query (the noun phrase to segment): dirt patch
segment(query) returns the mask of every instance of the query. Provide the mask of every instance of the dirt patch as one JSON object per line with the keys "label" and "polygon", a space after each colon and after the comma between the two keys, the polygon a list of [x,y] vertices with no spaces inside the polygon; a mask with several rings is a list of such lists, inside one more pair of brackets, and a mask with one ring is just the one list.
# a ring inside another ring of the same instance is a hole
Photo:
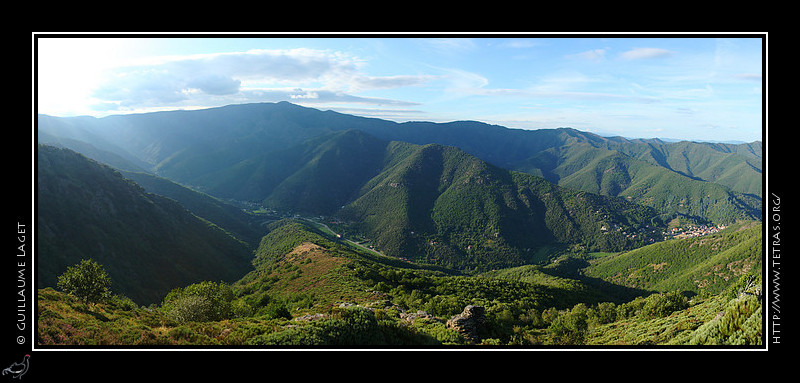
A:
{"label": "dirt patch", "polygon": [[323,251],[324,248],[316,244],[310,242],[306,242],[299,245],[292,250],[288,255],[291,256],[304,255],[312,251]]}
{"label": "dirt patch", "polygon": [[653,267],[653,272],[656,272],[662,270],[664,266],[668,265],[668,263],[666,262],[661,262],[663,263],[655,264],[649,264],[649,266]]}

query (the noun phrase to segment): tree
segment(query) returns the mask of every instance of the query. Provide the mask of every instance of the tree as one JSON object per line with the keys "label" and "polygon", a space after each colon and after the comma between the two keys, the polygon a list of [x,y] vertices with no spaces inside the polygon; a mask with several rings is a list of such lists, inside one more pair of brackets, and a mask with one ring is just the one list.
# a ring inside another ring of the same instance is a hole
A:
{"label": "tree", "polygon": [[66,272],[58,277],[57,286],[65,292],[82,300],[86,303],[98,303],[103,301],[109,297],[111,293],[109,288],[111,281],[107,273],[100,264],[91,259],[87,260],[83,260],[77,265],[72,267],[68,267]]}
{"label": "tree", "polygon": [[588,332],[588,321],[590,309],[584,303],[579,303],[574,306],[572,310],[564,314],[558,316],[551,324],[548,328],[548,332],[555,344],[566,345],[570,345],[583,344]]}

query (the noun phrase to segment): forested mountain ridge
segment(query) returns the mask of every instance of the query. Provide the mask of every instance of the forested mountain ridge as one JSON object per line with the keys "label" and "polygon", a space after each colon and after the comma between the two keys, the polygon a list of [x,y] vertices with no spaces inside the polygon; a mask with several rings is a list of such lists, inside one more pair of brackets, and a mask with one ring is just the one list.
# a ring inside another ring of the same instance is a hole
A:
{"label": "forested mountain ridge", "polygon": [[57,276],[82,259],[92,259],[106,266],[114,284],[113,289],[144,305],[160,301],[171,289],[204,280],[222,280],[235,281],[251,268],[250,264],[252,248],[215,225],[194,215],[173,200],[147,192],[118,172],[70,150],[39,145],[37,149],[37,282],[38,287],[55,286]]}
{"label": "forested mountain ridge", "polygon": [[[728,187],[718,183],[699,180],[674,171],[669,168],[656,165],[646,160],[629,156],[617,150],[607,150],[585,143],[578,143],[571,145],[548,149],[516,165],[517,170],[539,175],[562,186],[606,195],[623,197],[631,201],[655,208],[664,215],[677,214],[701,218],[720,224],[730,223],[738,219],[760,219],[761,211],[761,198],[756,195],[734,192]],[[761,185],[760,171],[759,176],[750,178],[750,182],[757,183],[759,194]],[[746,174],[738,179],[749,180]],[[736,173],[732,167],[731,172]]]}
{"label": "forested mountain ridge", "polygon": [[[688,142],[666,143],[659,140],[631,140],[618,137],[606,138],[568,128],[531,130],[513,129],[471,121],[444,123],[416,122],[400,123],[312,109],[282,102],[275,104],[246,104],[199,110],[112,116],[101,118],[58,118],[39,115],[37,126],[40,140],[78,139],[119,155],[148,165],[150,170],[164,177],[209,193],[240,193],[224,186],[219,180],[237,182],[240,177],[252,174],[253,166],[266,160],[274,161],[278,152],[329,132],[353,129],[361,130],[383,141],[400,141],[423,145],[433,143],[457,147],[483,160],[506,169],[519,170],[541,176],[560,185],[613,196],[621,196],[638,203],[654,207],[665,214],[687,214],[718,223],[728,223],[737,216],[760,220],[762,173],[761,142],[741,145],[694,143]],[[667,191],[653,180],[665,177],[674,179]],[[611,156],[623,167],[599,160]]]}
{"label": "forested mountain ridge", "polygon": [[[368,237],[385,254],[464,271],[487,270],[542,261],[551,247],[577,246],[594,250],[614,251],[641,246],[659,235],[655,211],[620,199],[564,189],[535,176],[500,169],[454,148],[434,144],[421,146],[399,142],[384,142],[357,130],[330,133],[293,148],[299,161],[287,164],[263,204],[310,214],[328,214],[348,223],[347,229]],[[150,301],[169,290],[164,284],[190,280],[191,275],[179,276],[147,271],[147,264],[136,266],[132,260],[162,256],[162,251],[178,257],[194,252],[179,269],[193,270],[212,279],[230,279],[250,262],[248,248],[252,249],[263,231],[250,225],[240,211],[163,179],[145,173],[121,172],[151,190],[175,199],[215,224],[197,218],[173,201],[148,193],[118,173],[69,150],[39,146],[39,221],[44,231],[41,286],[52,285],[57,274],[81,256],[110,262],[115,275],[118,261],[138,271],[132,275],[148,274],[146,281],[161,274],[167,282],[149,284],[151,291],[144,297],[125,284],[136,282],[124,276],[117,281],[126,287],[119,289],[138,301]],[[173,205],[178,211],[166,215],[137,208],[141,200]],[[209,226],[204,240],[184,237],[194,225]],[[218,274],[211,264],[201,265],[207,259],[215,258],[227,264]],[[77,182],[76,194],[62,190],[61,179]],[[132,188],[121,195],[135,194],[132,201],[120,202],[115,189]],[[231,261],[215,251],[232,245]],[[621,233],[625,228],[639,232],[637,240]],[[112,206],[87,217],[101,202]],[[82,225],[88,228],[82,235],[66,233]],[[153,223],[141,228],[142,214],[148,214]],[[169,226],[181,215],[183,229]],[[91,183],[90,178],[111,178],[115,181]],[[119,214],[117,204],[135,210]],[[231,242],[224,245],[207,242],[216,238]],[[97,195],[106,196],[98,203]]]}
{"label": "forested mountain ridge", "polygon": [[[268,208],[312,216],[323,215],[345,223],[342,229],[357,236],[369,238],[374,246],[386,254],[462,270],[483,270],[520,265],[541,260],[540,250],[553,246],[580,246],[595,250],[616,251],[649,243],[660,236],[663,225],[656,211],[621,199],[561,188],[541,178],[499,168],[455,148],[436,144],[420,145],[377,139],[359,130],[344,130],[321,135],[298,145],[275,152],[270,152],[234,166],[236,177],[219,177],[209,193],[258,201]],[[636,237],[624,234],[626,230],[639,233]]]}
{"label": "forested mountain ridge", "polygon": [[[476,268],[485,270],[523,264],[539,260],[535,254],[544,247],[577,245],[597,250],[614,251],[646,244],[659,226],[656,211],[624,200],[561,188],[538,177],[508,171],[487,163],[456,148],[436,144],[420,145],[392,142],[387,145],[388,151],[384,158],[386,165],[377,175],[366,182],[352,201],[341,208],[336,217],[349,222],[372,239],[374,244],[385,253],[462,270]],[[603,231],[604,225],[610,228],[615,225],[643,232],[650,225],[649,232],[633,239],[616,231]],[[354,135],[364,134],[353,130]]]}

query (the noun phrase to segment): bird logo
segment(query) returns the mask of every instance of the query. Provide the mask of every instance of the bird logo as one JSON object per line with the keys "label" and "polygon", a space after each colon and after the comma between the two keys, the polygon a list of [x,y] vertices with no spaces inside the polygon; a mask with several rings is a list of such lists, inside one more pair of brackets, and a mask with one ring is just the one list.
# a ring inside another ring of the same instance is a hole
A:
{"label": "bird logo", "polygon": [[30,355],[26,354],[23,359],[21,363],[14,362],[12,365],[6,368],[2,371],[2,375],[12,374],[14,378],[20,379],[28,371],[29,365],[29,361]]}

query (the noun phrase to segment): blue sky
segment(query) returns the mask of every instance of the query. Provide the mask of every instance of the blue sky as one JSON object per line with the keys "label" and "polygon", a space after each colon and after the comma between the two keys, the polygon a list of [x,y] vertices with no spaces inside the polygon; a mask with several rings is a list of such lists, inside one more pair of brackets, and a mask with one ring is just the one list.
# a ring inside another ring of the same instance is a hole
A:
{"label": "blue sky", "polygon": [[101,36],[89,34],[66,37],[37,34],[36,39],[37,112],[59,116],[88,115],[98,116],[147,111],[203,108],[238,103],[287,101],[314,108],[397,121],[434,121],[475,120],[512,128],[535,129],[569,127],[608,136],[728,141],[752,141],[762,139],[764,41],[759,34],[748,38],[729,34],[697,35],[629,35],[625,34],[515,35],[473,34],[408,35],[328,35],[306,34],[296,38],[281,35],[245,36],[228,34],[205,38],[201,35],[127,35]]}

